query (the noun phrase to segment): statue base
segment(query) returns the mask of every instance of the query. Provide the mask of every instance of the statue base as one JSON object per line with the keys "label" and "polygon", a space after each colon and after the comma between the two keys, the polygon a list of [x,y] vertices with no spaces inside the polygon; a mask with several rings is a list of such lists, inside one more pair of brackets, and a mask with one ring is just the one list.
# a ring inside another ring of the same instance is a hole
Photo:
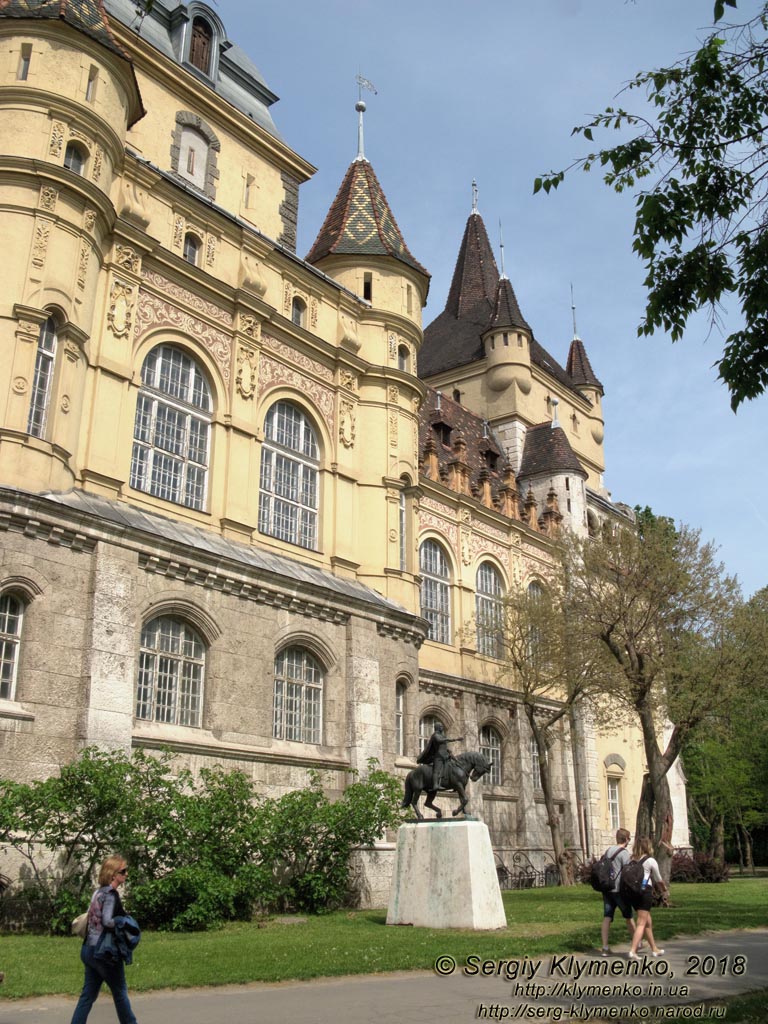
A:
{"label": "statue base", "polygon": [[487,826],[479,821],[452,821],[445,820],[402,824],[399,831],[387,919],[387,925],[411,925],[420,927],[483,930],[503,928],[507,925]]}

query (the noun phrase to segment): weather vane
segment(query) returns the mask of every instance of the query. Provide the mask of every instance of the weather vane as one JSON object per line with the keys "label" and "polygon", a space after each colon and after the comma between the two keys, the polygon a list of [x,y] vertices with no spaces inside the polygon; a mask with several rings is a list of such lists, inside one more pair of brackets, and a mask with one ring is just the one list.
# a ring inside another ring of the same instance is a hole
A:
{"label": "weather vane", "polygon": [[358,148],[357,161],[366,161],[364,153],[363,116],[366,109],[366,105],[362,98],[363,87],[377,95],[377,90],[371,81],[358,73],[355,78],[358,85],[358,101],[354,107],[358,113]]}

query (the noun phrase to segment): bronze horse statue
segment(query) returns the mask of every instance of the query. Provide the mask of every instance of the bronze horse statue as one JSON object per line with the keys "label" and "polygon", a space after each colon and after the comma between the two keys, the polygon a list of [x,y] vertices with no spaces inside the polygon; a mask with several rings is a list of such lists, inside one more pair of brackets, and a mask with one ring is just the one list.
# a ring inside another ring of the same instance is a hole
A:
{"label": "bronze horse statue", "polygon": [[[469,780],[476,782],[491,770],[492,764],[481,752],[469,751],[452,758],[444,767],[440,791],[454,790],[459,799],[459,806],[452,812],[454,816],[464,813],[468,800],[465,788]],[[424,818],[417,803],[423,791],[428,793],[424,806],[435,810],[437,819],[442,817],[442,812],[433,802],[438,791],[432,787],[433,779],[432,765],[424,764],[408,772],[405,781],[405,791],[402,808],[412,807],[415,814],[419,819]]]}

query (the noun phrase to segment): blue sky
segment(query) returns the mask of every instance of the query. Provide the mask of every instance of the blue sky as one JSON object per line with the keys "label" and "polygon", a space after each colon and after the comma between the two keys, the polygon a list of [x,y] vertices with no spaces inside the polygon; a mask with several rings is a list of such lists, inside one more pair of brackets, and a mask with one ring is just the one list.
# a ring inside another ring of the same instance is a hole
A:
{"label": "blue sky", "polygon": [[[533,179],[541,173],[566,166],[585,149],[570,130],[610,104],[636,71],[672,62],[705,36],[713,0],[388,0],[297,0],[253,6],[250,0],[219,0],[216,8],[232,40],[243,47],[281,99],[271,110],[285,141],[319,168],[300,193],[299,255],[307,253],[356,149],[357,71],[375,83],[377,95],[366,93],[366,149],[411,251],[433,274],[425,325],[442,311],[471,200],[471,180],[478,180],[480,210],[494,244],[502,219],[506,266],[522,310],[540,342],[563,363],[572,334],[570,283],[575,291],[578,330],[605,390],[606,482],[615,500],[644,505],[702,529],[703,538],[717,542],[726,568],[739,576],[746,594],[768,584],[768,485],[765,472],[768,396],[749,403],[735,415],[712,366],[722,350],[722,334],[702,317],[675,346],[663,335],[638,340],[635,331],[643,311],[643,266],[631,253],[634,199],[609,192],[597,173],[574,172],[555,194],[533,196]],[[738,0],[744,17],[758,9],[757,0]],[[641,102],[635,93],[619,98],[625,106]]]}

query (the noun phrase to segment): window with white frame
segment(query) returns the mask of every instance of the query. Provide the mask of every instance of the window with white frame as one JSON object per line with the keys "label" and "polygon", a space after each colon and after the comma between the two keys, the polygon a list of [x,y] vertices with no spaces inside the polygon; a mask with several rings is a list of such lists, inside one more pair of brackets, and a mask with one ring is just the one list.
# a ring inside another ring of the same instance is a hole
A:
{"label": "window with white frame", "polygon": [[146,624],[142,629],[136,697],[136,719],[178,726],[200,727],[202,718],[203,689],[205,665],[205,645],[197,633],[188,623],[172,616],[159,616]]}
{"label": "window with white frame", "polygon": [[420,753],[424,751],[430,738],[435,730],[435,727],[438,722],[445,727],[445,724],[439,716],[432,714],[426,714],[420,718],[419,725],[419,749]]}
{"label": "window with white frame", "polygon": [[24,605],[19,597],[12,593],[4,593],[0,598],[0,698],[13,701],[15,694],[24,610]]}
{"label": "window with white frame", "polygon": [[482,562],[478,569],[476,581],[476,632],[478,653],[498,659],[502,657],[502,635],[504,590],[501,575],[491,562]]}
{"label": "window with white frame", "polygon": [[395,751],[398,756],[404,755],[405,751],[405,716],[406,684],[401,681],[396,682],[395,703]]}
{"label": "window with white frame", "polygon": [[259,518],[260,532],[308,549],[317,548],[317,525],[319,501],[319,450],[315,433],[308,419],[300,409],[288,402],[280,401],[271,407],[265,419],[261,460]]}
{"label": "window with white frame", "polygon": [[142,384],[137,403],[130,477],[131,486],[166,500],[200,510],[205,507],[212,403],[208,384],[198,364],[180,349],[167,345],[159,345],[148,354],[142,368]]}
{"label": "window with white frame", "polygon": [[488,785],[502,785],[502,745],[500,735],[493,726],[483,726],[480,731],[479,741],[480,751],[492,764],[490,772],[483,776],[483,782]]}
{"label": "window with white frame", "polygon": [[273,738],[298,742],[318,744],[322,742],[323,671],[318,661],[309,651],[300,647],[291,647],[282,651],[275,659],[274,677]]}
{"label": "window with white frame", "polygon": [[398,511],[399,531],[399,567],[401,571],[406,571],[408,567],[408,500],[406,494],[405,489],[409,484],[408,478],[401,478],[401,482],[402,486],[399,495],[399,507]]}
{"label": "window with white frame", "polygon": [[421,615],[430,622],[429,638],[441,643],[450,644],[451,639],[450,590],[450,571],[447,557],[439,544],[432,540],[425,540],[420,547],[420,571],[422,575],[421,594]]}
{"label": "window with white frame", "polygon": [[610,825],[611,831],[615,831],[621,827],[620,818],[620,778],[608,776],[608,805]]}
{"label": "window with white frame", "polygon": [[54,317],[50,316],[40,327],[32,386],[27,428],[28,433],[37,437],[44,437],[53,382],[57,345],[57,325]]}

